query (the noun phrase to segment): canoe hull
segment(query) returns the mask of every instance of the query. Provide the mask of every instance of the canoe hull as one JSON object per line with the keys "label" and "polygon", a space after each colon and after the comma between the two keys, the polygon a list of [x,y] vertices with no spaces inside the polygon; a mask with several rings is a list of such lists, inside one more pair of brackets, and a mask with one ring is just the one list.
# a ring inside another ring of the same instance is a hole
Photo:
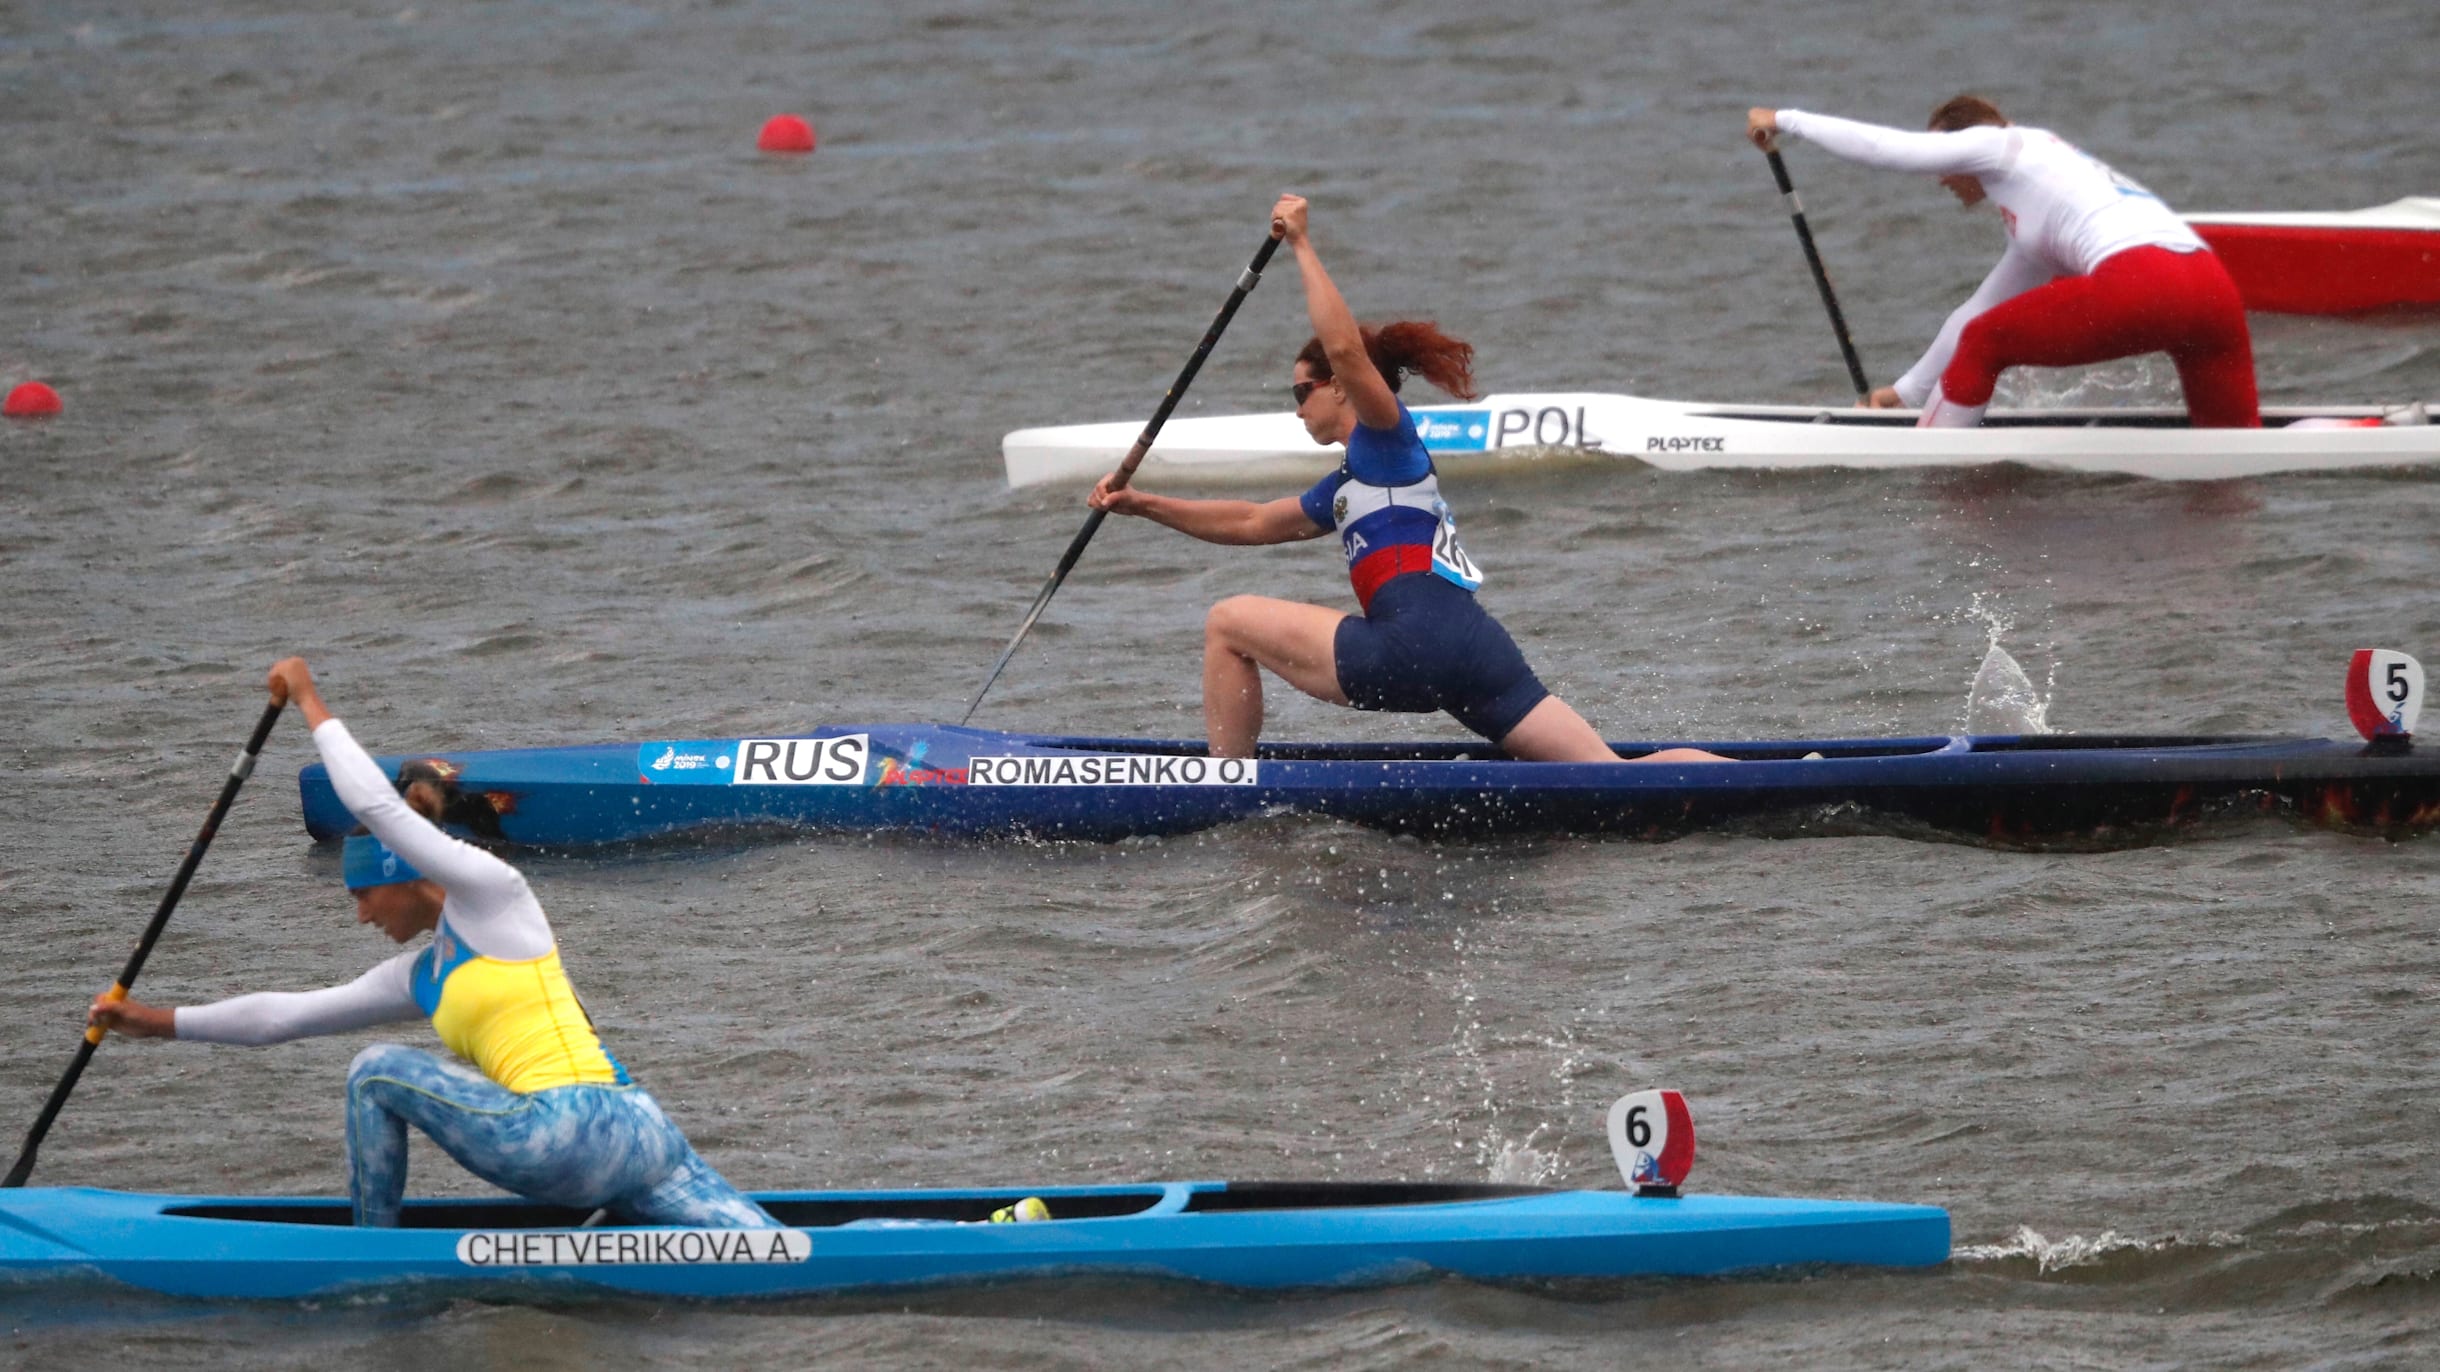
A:
{"label": "canoe hull", "polygon": [[[1594,834],[1664,837],[1725,824],[1787,816],[2007,843],[2145,842],[2156,831],[2234,809],[2383,832],[2409,832],[2440,822],[2440,752],[2381,753],[2359,744],[2296,738],[2062,736],[1703,743],[1739,762],[1620,765],[1528,763],[1470,756],[1462,745],[1267,745],[1254,764],[1222,764],[1187,742],[1068,738],[913,724],[829,728],[782,742],[836,761],[836,780],[769,784],[735,775],[750,740],[696,740],[430,755],[459,768],[461,785],[494,799],[505,842],[559,848],[775,828],[976,838],[1114,839],[1179,834],[1268,815],[1307,814],[1428,837]],[[299,775],[306,827],[318,839],[353,827],[318,763]],[[653,765],[673,757],[700,762],[692,777]],[[1629,755],[1665,744],[1619,744]]]}
{"label": "canoe hull", "polygon": [[[1420,434],[1442,472],[1460,475],[1522,462],[1632,460],[1665,470],[1942,468],[2011,463],[2044,469],[2180,480],[2216,480],[2296,472],[2425,466],[2440,463],[2440,425],[2387,422],[2363,428],[2284,427],[2295,419],[2382,420],[2420,415],[2412,406],[2268,407],[2261,430],[2196,430],[2181,409],[1993,410],[1976,429],[1916,429],[1912,410],[1866,411],[1847,406],[1701,405],[1609,393],[1496,394],[1470,404],[1414,407]],[[1293,413],[1173,418],[1144,462],[1144,481],[1310,481],[1342,460],[1339,447],[1316,447]],[[1141,431],[1137,424],[1107,423],[1018,430],[1003,437],[1004,468],[1010,486],[1089,481],[1115,467]]]}
{"label": "canoe hull", "polygon": [[[774,1297],[1018,1278],[1085,1275],[1169,1279],[1254,1289],[1377,1285],[1443,1275],[1498,1281],[1717,1275],[1807,1266],[1924,1267],[1948,1259],[1950,1219],[1937,1207],[1837,1201],[1709,1196],[1646,1200],[1620,1192],[1545,1191],[1527,1188],[1208,1183],[963,1192],[775,1193],[756,1197],[791,1226],[833,1220],[844,1209],[873,1218],[772,1232],[573,1228],[573,1217],[522,1202],[409,1202],[405,1229],[368,1231],[344,1224],[345,1202],[161,1196],[77,1188],[33,1188],[0,1194],[0,1275],[20,1280],[98,1275],[152,1292],[208,1299],[297,1299],[402,1285],[589,1290],[710,1299]],[[1041,1224],[959,1223],[1028,1194],[1046,1197],[1057,1220]]]}
{"label": "canoe hull", "polygon": [[2409,198],[2384,207],[2338,213],[2288,212],[2188,216],[2189,221],[2222,260],[2250,310],[2320,315],[2352,313],[2386,308],[2440,306],[2440,198]]}

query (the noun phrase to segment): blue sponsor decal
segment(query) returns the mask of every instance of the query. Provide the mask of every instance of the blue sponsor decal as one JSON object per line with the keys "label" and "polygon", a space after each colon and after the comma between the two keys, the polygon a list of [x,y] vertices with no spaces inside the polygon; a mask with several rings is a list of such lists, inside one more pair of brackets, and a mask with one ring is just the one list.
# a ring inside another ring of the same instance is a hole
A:
{"label": "blue sponsor decal", "polygon": [[730,783],[737,749],[736,740],[650,742],[639,745],[637,752],[638,777],[650,784],[694,784],[725,785]]}
{"label": "blue sponsor decal", "polygon": [[1483,451],[1489,447],[1492,435],[1491,412],[1487,410],[1432,410],[1415,412],[1418,433],[1427,450],[1437,452]]}

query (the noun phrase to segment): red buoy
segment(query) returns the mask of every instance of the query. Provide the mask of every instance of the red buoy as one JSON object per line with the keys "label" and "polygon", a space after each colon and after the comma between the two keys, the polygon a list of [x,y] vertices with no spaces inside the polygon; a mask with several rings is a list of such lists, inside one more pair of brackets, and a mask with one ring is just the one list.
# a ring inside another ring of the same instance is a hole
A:
{"label": "red buoy", "polygon": [[769,119],[763,127],[758,138],[758,148],[765,152],[801,154],[814,152],[816,145],[816,136],[811,124],[801,116],[793,114],[780,114]]}
{"label": "red buoy", "polygon": [[20,384],[10,391],[4,402],[0,402],[0,415],[10,418],[38,418],[58,415],[62,409],[61,399],[53,387],[38,381],[29,381]]}

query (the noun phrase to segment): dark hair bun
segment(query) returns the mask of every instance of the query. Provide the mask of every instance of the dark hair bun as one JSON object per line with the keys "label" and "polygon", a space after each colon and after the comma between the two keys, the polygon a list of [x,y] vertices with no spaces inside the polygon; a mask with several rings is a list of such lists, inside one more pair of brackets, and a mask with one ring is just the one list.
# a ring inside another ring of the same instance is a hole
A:
{"label": "dark hair bun", "polygon": [[464,770],[457,764],[441,758],[413,759],[401,765],[395,784],[402,795],[417,783],[424,783],[438,792],[441,798],[440,814],[427,816],[443,826],[461,828],[487,839],[503,839],[499,805],[490,794],[465,792],[458,779]]}

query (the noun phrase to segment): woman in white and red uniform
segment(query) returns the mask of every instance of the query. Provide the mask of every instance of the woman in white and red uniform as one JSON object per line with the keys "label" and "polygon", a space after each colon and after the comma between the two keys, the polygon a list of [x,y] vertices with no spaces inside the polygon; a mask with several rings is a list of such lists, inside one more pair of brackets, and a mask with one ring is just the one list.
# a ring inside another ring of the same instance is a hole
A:
{"label": "woman in white and red uniform", "polygon": [[1979,423],[1999,374],[2013,366],[2074,366],[2151,352],[2167,352],[2177,366],[2191,418],[2196,427],[2259,427],[2256,381],[2243,305],[2232,280],[2201,238],[2150,191],[2046,130],[2012,126],[1989,100],[1961,94],[1934,110],[1927,133],[1909,132],[1791,109],[1750,109],[1747,134],[1767,151],[1778,133],[1796,134],[1845,159],[1884,169],[1934,174],[1968,208],[1988,198],[2000,207],[2009,247],[1970,299],[1949,317],[1928,352],[1898,382],[1867,397],[1874,407],[1920,406],[1926,427],[1969,427]]}

